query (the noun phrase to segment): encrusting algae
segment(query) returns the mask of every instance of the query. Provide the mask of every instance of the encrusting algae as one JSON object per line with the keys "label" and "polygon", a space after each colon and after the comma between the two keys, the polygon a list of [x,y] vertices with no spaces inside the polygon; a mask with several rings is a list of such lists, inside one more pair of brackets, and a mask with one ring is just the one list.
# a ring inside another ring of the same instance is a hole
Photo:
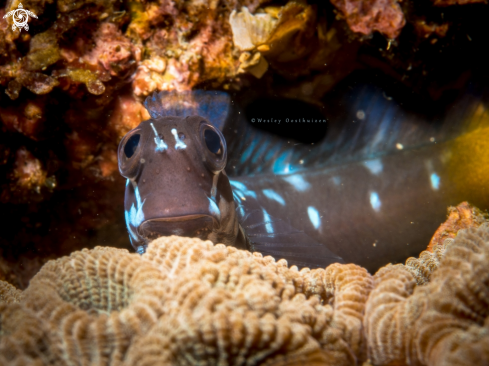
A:
{"label": "encrusting algae", "polygon": [[372,277],[364,268],[351,264],[334,264],[324,269],[288,267],[286,261],[201,240],[174,236],[160,238],[150,243],[147,252],[141,256],[122,249],[103,247],[75,252],[69,256],[48,262],[32,280],[28,288],[22,292],[0,280],[0,365],[232,365],[466,365],[483,365],[489,363],[489,275],[487,271],[489,260],[489,225],[485,222],[478,227],[461,230],[456,237],[435,245],[432,252],[422,252],[419,259],[411,258],[403,265],[386,265]]}

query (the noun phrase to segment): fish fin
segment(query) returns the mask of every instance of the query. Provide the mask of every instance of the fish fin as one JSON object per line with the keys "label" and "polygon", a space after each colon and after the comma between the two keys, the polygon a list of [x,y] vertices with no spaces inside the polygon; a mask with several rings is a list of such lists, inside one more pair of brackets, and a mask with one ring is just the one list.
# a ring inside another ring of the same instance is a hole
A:
{"label": "fish fin", "polygon": [[[322,122],[307,123],[308,116],[312,116],[309,121],[314,121],[316,106],[312,106],[308,109],[306,104],[301,110],[291,110],[292,102],[286,99],[268,102],[268,108],[263,108],[264,102],[259,99],[245,107],[245,114],[248,118],[281,120],[281,124],[273,123],[266,124],[278,131],[285,128],[292,129],[298,135],[307,135],[312,127],[326,123],[327,127],[326,134],[322,140],[313,144],[296,141],[256,128],[265,123],[241,123],[236,125],[237,133],[231,134],[228,140],[228,166],[236,167],[227,171],[230,176],[245,176],[269,173],[278,174],[294,173],[310,169],[322,168],[349,163],[377,159],[403,150],[416,149],[450,140],[465,132],[480,120],[480,111],[484,109],[489,91],[472,85],[468,86],[466,92],[453,99],[439,101],[430,103],[419,101],[419,97],[410,96],[412,91],[397,87],[404,91],[392,96],[389,90],[395,90],[388,79],[379,86],[369,79],[363,81],[356,78],[346,79],[335,87],[335,92],[327,95],[323,101],[324,105]],[[404,104],[421,105],[414,110]],[[305,118],[296,118],[302,114]]]}
{"label": "fish fin", "polygon": [[193,91],[186,91],[182,92],[172,91],[166,91],[156,92],[146,98],[144,105],[153,119],[169,116],[173,116],[184,117],[196,115],[206,118],[210,122],[217,128],[222,130],[231,112],[233,105],[230,95],[221,91],[214,91],[197,90]]}
{"label": "fish fin", "polygon": [[241,226],[246,234],[252,251],[260,252],[264,255],[269,255],[273,257],[277,260],[282,259],[286,259],[289,266],[296,265],[299,267],[320,268],[324,268],[333,263],[344,263],[343,259],[315,240],[303,232],[296,229],[284,220],[278,218],[272,217],[262,210],[256,209],[247,213],[240,221]]}

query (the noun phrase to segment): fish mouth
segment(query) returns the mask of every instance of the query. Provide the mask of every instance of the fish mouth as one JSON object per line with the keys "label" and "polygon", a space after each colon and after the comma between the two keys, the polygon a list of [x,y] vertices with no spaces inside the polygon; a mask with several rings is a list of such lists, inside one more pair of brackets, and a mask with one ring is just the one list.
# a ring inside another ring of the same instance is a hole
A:
{"label": "fish mouth", "polygon": [[143,237],[150,240],[153,240],[159,237],[175,235],[189,237],[195,237],[206,240],[213,230],[215,220],[212,216],[206,215],[186,215],[186,216],[150,219],[141,223],[138,229],[138,233]]}

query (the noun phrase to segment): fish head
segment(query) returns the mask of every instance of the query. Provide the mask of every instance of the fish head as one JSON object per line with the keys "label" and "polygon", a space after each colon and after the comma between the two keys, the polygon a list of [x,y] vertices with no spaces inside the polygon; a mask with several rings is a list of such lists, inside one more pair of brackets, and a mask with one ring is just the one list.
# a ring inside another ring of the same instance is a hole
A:
{"label": "fish head", "polygon": [[125,217],[132,245],[137,249],[152,240],[162,236],[176,235],[199,238],[227,244],[234,240],[238,232],[238,227],[231,186],[224,170],[226,164],[227,152],[226,142],[221,132],[203,116],[167,116],[154,118],[143,122],[129,133],[121,140],[118,151],[119,171],[127,180],[125,195]]}

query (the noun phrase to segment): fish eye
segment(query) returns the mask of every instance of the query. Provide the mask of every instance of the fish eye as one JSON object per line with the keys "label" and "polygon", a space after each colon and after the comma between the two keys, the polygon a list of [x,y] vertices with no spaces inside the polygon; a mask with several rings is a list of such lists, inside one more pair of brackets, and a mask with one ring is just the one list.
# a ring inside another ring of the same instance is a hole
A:
{"label": "fish eye", "polygon": [[124,147],[124,152],[127,158],[131,158],[134,154],[139,144],[140,138],[140,134],[135,134],[129,138]]}
{"label": "fish eye", "polygon": [[221,141],[220,137],[215,131],[211,129],[207,129],[204,133],[204,137],[206,145],[210,152],[214,154],[219,154],[221,151]]}

